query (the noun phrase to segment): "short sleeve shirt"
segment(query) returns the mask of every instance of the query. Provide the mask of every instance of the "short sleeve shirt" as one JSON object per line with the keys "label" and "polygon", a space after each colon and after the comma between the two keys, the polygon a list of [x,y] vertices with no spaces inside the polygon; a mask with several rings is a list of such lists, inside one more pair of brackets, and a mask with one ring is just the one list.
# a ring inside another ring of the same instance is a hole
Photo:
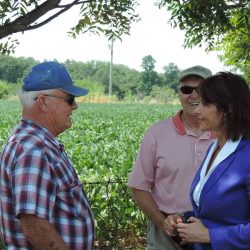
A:
{"label": "short sleeve shirt", "polygon": [[209,132],[205,132],[199,136],[192,132],[185,129],[180,116],[181,112],[180,110],[175,116],[159,122],[150,127],[146,133],[141,144],[138,154],[128,181],[128,186],[141,190],[150,191],[160,210],[166,213],[174,213],[178,211],[188,211],[192,208],[189,196],[190,187],[195,174],[204,157],[209,146],[214,140],[214,136]]}
{"label": "short sleeve shirt", "polygon": [[94,235],[94,221],[90,206],[77,175],[62,145],[49,131],[29,120],[22,120],[20,124],[15,128],[1,154],[1,168],[0,199],[1,233],[7,249],[33,249],[33,248],[22,233],[19,217],[20,214],[30,214],[46,220],[55,227],[59,234],[70,249],[75,249],[88,250],[93,249]]}

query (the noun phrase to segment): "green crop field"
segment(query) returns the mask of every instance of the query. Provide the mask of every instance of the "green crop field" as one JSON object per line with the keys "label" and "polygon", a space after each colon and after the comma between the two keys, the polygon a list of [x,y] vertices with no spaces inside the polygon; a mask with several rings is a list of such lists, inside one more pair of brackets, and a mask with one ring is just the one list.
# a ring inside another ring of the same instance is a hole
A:
{"label": "green crop field", "polygon": [[[113,246],[116,249],[138,249],[143,245],[143,241],[146,229],[146,220],[132,200],[126,184],[127,179],[144,133],[149,126],[158,120],[162,120],[176,112],[181,106],[161,105],[129,104],[86,104],[80,103],[78,110],[73,113],[73,127],[59,136],[59,140],[64,143],[65,149],[84,184],[84,188],[89,198],[96,222],[96,232],[97,236],[96,245],[96,249],[112,249]],[[0,106],[1,110],[0,117],[0,149],[1,149],[12,129],[20,119],[21,115],[21,107],[17,101],[0,101]]]}

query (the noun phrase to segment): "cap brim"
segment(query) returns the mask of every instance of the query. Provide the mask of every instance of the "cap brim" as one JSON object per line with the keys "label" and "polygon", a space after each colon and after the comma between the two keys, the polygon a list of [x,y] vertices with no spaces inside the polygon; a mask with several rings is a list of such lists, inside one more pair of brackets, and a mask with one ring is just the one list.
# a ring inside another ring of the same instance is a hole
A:
{"label": "cap brim", "polygon": [[77,97],[79,96],[83,96],[87,95],[89,91],[86,89],[76,86],[70,85],[72,86],[69,86],[61,88],[60,89],[65,92],[72,95]]}
{"label": "cap brim", "polygon": [[190,74],[186,74],[182,76],[181,76],[179,81],[181,81],[185,78],[193,76],[200,77],[204,79],[205,79],[208,77],[203,75],[204,74],[192,73],[188,73]]}

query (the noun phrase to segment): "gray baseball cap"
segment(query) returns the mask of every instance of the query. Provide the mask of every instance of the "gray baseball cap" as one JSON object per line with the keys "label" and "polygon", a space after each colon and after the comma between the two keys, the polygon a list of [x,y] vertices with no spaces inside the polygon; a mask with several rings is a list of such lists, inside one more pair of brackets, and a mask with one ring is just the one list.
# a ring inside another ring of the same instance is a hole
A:
{"label": "gray baseball cap", "polygon": [[205,79],[209,77],[213,75],[212,74],[211,70],[208,69],[202,66],[198,65],[191,67],[184,70],[180,73],[180,81],[186,77],[189,76],[194,75],[199,76]]}

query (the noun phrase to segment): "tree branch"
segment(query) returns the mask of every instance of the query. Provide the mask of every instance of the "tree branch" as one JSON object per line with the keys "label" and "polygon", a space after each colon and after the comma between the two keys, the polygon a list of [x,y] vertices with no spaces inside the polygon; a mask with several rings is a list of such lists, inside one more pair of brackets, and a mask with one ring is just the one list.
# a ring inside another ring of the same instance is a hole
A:
{"label": "tree branch", "polygon": [[[75,1],[73,2],[77,2],[72,5],[74,5],[81,4],[90,3],[94,1],[95,0],[89,0],[81,1],[77,0],[79,1]],[[62,6],[63,8],[69,6],[67,5],[71,5],[73,4],[71,3],[72,4],[61,5],[57,6],[61,8]]]}
{"label": "tree branch", "polygon": [[31,30],[36,29],[44,25],[57,17],[68,10],[75,5],[79,4],[83,4],[92,2],[94,0],[90,0],[82,1],[76,0],[72,2],[72,3],[64,5],[59,5],[55,8],[58,8],[63,9],[59,11],[55,14],[51,16],[42,22],[38,24],[27,27],[26,30]]}
{"label": "tree branch", "polygon": [[[4,26],[0,26],[0,39],[17,32],[23,32],[23,31],[35,29],[49,22],[63,13],[69,9],[73,6],[79,4],[87,3],[92,1],[94,0],[79,1],[81,0],[75,0],[69,4],[65,5],[59,5],[61,1],[62,0],[47,0],[47,1],[43,3],[32,11],[26,14],[7,24],[4,24]],[[30,25],[50,11],[57,8],[58,8],[62,9],[55,14],[51,16],[44,21],[38,24],[32,26]]]}

